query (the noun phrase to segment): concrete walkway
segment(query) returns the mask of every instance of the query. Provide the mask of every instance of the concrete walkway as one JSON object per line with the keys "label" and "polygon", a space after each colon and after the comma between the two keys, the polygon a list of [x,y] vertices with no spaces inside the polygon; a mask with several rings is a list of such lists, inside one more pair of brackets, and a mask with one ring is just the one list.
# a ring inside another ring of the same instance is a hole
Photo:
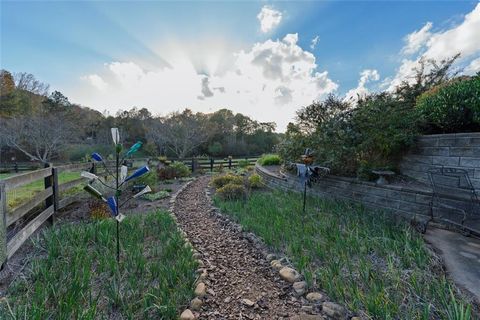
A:
{"label": "concrete walkway", "polygon": [[429,228],[425,235],[426,241],[441,251],[447,270],[453,280],[456,284],[472,293],[480,304],[480,240],[472,237],[466,237],[460,234],[447,230],[435,228]]}

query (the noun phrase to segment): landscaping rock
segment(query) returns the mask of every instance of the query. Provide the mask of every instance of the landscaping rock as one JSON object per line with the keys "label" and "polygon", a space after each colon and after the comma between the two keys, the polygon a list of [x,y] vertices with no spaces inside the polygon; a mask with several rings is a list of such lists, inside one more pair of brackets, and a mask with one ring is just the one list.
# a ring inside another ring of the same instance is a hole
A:
{"label": "landscaping rock", "polygon": [[206,285],[202,282],[200,282],[196,287],[194,293],[197,297],[202,297],[206,295]]}
{"label": "landscaping rock", "polygon": [[187,309],[185,311],[184,310],[180,316],[180,320],[194,320],[195,318],[195,317],[192,312],[191,310]]}
{"label": "landscaping rock", "polygon": [[191,309],[197,311],[200,309],[203,303],[202,300],[196,297],[197,298],[192,299],[190,305]]}
{"label": "landscaping rock", "polygon": [[242,304],[243,304],[249,307],[253,307],[255,304],[256,303],[248,299],[243,299],[241,300]]}
{"label": "landscaping rock", "polygon": [[276,255],[274,254],[269,254],[266,256],[266,260],[270,262],[276,258]]}
{"label": "landscaping rock", "polygon": [[270,263],[273,268],[277,269],[281,269],[283,266],[279,260],[272,260],[271,263]]}
{"label": "landscaping rock", "polygon": [[294,269],[289,267],[283,267],[279,272],[280,277],[284,280],[288,282],[293,283],[299,279],[300,278],[300,274]]}
{"label": "landscaping rock", "polygon": [[293,283],[293,288],[296,296],[300,296],[304,294],[306,290],[306,282],[304,281],[301,281]]}
{"label": "landscaping rock", "polygon": [[322,305],[322,309],[324,313],[330,317],[331,317],[338,320],[347,318],[346,317],[346,310],[341,306],[332,302],[324,302]]}
{"label": "landscaping rock", "polygon": [[322,301],[324,297],[323,296],[321,293],[317,292],[311,292],[306,295],[306,299],[311,302],[317,302]]}

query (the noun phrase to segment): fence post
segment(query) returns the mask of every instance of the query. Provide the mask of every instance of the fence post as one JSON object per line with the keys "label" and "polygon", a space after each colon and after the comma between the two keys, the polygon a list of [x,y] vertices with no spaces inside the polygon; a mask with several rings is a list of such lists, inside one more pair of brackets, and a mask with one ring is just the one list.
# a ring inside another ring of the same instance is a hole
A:
{"label": "fence post", "polygon": [[7,210],[7,202],[6,189],[5,182],[0,181],[0,270],[2,270],[6,264],[7,258],[7,226],[6,222]]}
{"label": "fence post", "polygon": [[[52,173],[48,176],[44,178],[44,188],[46,189],[50,187],[53,189],[53,170]],[[45,201],[45,208],[47,208],[53,205],[54,205],[54,194],[52,194],[52,195],[46,198]],[[48,222],[53,224],[53,215],[52,215],[48,218]],[[51,167],[51,165],[50,163],[46,163],[44,167],[47,168]]]}
{"label": "fence post", "polygon": [[210,171],[213,172],[214,163],[214,159],[212,158],[210,158]]}
{"label": "fence post", "polygon": [[228,160],[229,169],[231,169],[232,165],[232,159],[230,156]]}
{"label": "fence post", "polygon": [[[59,176],[58,168],[54,167],[53,169],[52,167],[52,178],[53,182],[52,187],[53,193],[53,197],[54,213],[56,213],[59,207],[59,203],[60,199],[59,191],[58,174]],[[52,221],[53,223],[53,215],[49,218],[52,218]]]}
{"label": "fence post", "polygon": [[195,169],[194,168],[194,159],[192,156],[191,163],[191,169],[192,173],[193,173]]}

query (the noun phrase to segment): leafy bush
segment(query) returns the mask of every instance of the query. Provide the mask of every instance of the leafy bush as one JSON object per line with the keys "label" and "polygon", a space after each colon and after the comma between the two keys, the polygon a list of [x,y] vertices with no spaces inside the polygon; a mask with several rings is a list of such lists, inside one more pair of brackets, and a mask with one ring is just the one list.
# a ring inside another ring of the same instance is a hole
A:
{"label": "leafy bush", "polygon": [[189,167],[182,162],[174,162],[170,164],[170,167],[174,169],[175,171],[175,177],[179,178],[180,177],[188,177],[191,173]]}
{"label": "leafy bush", "polygon": [[217,193],[221,199],[226,200],[235,200],[244,199],[246,196],[246,190],[243,184],[229,183],[222,187],[217,189]]}
{"label": "leafy bush", "polygon": [[155,169],[151,169],[149,172],[136,179],[136,184],[144,184],[150,186],[150,187],[154,193],[155,192],[158,181],[158,175]]}
{"label": "leafy bush", "polygon": [[258,160],[259,164],[264,166],[273,165],[280,165],[281,163],[281,159],[279,155],[275,154],[264,154],[266,155],[262,155],[262,157]]}
{"label": "leafy bush", "polygon": [[248,180],[249,186],[254,189],[261,188],[263,185],[263,180],[261,176],[255,173],[248,178]]}
{"label": "leafy bush", "polygon": [[243,185],[244,181],[242,177],[236,175],[230,174],[227,174],[223,175],[217,176],[213,178],[211,184],[217,189],[221,188],[228,184],[232,184]]}
{"label": "leafy bush", "polygon": [[248,160],[244,159],[245,160],[239,160],[238,163],[238,167],[243,168],[241,169],[245,169],[248,168],[249,164],[250,164]]}
{"label": "leafy bush", "polygon": [[475,131],[480,131],[480,74],[470,78],[461,78],[442,85],[437,86],[421,95],[417,100],[417,108],[424,122],[424,124],[429,133],[445,133]]}
{"label": "leafy bush", "polygon": [[162,199],[167,198],[171,195],[167,191],[163,190],[156,193],[146,194],[142,195],[141,197],[146,200],[153,201],[159,200]]}

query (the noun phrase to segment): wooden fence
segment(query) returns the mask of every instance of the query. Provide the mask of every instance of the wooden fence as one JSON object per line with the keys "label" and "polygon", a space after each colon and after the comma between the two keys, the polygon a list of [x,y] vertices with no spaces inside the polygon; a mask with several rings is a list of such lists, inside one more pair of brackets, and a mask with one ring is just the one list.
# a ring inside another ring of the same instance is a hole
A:
{"label": "wooden fence", "polygon": [[[224,168],[234,168],[244,161],[248,162],[249,165],[254,165],[260,157],[258,156],[246,156],[248,157],[230,158],[218,158],[198,157],[192,158],[172,159],[168,159],[166,163],[170,163],[175,161],[184,163],[186,165],[194,172],[199,169],[212,171],[217,168],[223,167]],[[139,158],[141,159],[133,159],[133,166],[135,167],[139,166],[139,162],[143,164],[147,162],[154,165],[158,164],[159,160],[157,159]]]}
{"label": "wooden fence", "polygon": [[[91,169],[93,164],[91,163],[81,163],[54,167],[50,167],[10,177],[0,181],[0,266],[2,266],[43,223],[48,220],[52,221],[54,213],[79,199],[79,195],[62,196],[65,192],[86,181],[86,178],[79,178],[60,184],[58,177],[63,172],[78,172]],[[18,206],[12,209],[8,210],[8,192],[28,185],[39,180],[44,182],[44,189],[34,194],[30,199]],[[13,226],[22,222],[20,230],[16,231]],[[13,235],[7,233],[13,229]],[[34,214],[39,211],[40,213]]]}

